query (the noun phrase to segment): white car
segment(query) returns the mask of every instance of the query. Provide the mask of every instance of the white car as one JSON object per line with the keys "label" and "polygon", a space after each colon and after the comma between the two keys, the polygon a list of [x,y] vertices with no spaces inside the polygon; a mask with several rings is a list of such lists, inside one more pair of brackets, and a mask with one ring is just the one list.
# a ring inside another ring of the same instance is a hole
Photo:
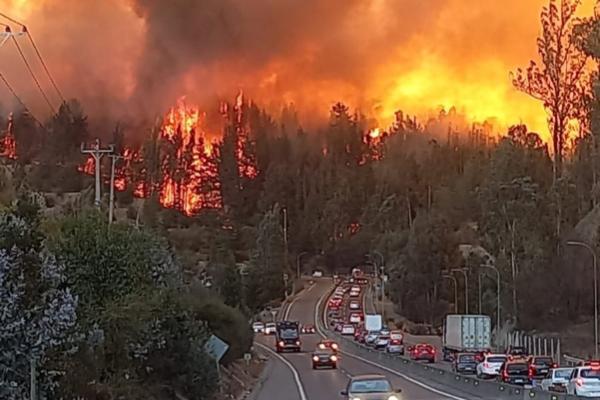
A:
{"label": "white car", "polygon": [[503,354],[485,354],[483,361],[478,364],[476,368],[476,374],[478,378],[494,377],[499,375],[502,364],[507,361],[507,355]]}
{"label": "white car", "polygon": [[390,339],[386,349],[387,353],[397,353],[402,355],[404,354],[403,333],[400,331],[390,331]]}
{"label": "white car", "polygon": [[354,335],[355,333],[355,329],[354,325],[348,324],[346,324],[342,326],[341,330],[341,334],[344,335]]}
{"label": "white car", "polygon": [[263,330],[264,335],[272,335],[276,333],[276,324],[274,323],[268,323],[265,325],[264,332]]}
{"label": "white car", "polygon": [[573,368],[565,367],[563,368],[554,368],[549,371],[548,377],[542,380],[540,385],[543,390],[548,391],[563,391],[566,387],[570,377],[573,371]]}
{"label": "white car", "polygon": [[390,336],[386,335],[379,335],[375,340],[374,345],[375,349],[387,349],[388,345],[390,342]]}
{"label": "white car", "polygon": [[352,297],[358,297],[360,294],[360,292],[356,291],[352,291],[351,289],[349,296]]}
{"label": "white car", "polygon": [[360,302],[355,300],[351,301],[350,301],[349,305],[349,309],[352,310],[357,310],[361,308]]}
{"label": "white car", "polygon": [[319,270],[315,270],[315,272],[314,270],[312,276],[318,278],[323,277],[323,272]]}
{"label": "white car", "polygon": [[569,382],[567,384],[567,394],[583,397],[600,397],[600,366],[594,366],[583,366],[574,368],[570,376]]}
{"label": "white car", "polygon": [[264,323],[259,321],[253,323],[252,328],[255,333],[261,333],[264,331],[265,327]]}
{"label": "white car", "polygon": [[362,319],[361,314],[357,313],[352,313],[349,318],[349,322],[353,324],[358,324],[362,322]]}

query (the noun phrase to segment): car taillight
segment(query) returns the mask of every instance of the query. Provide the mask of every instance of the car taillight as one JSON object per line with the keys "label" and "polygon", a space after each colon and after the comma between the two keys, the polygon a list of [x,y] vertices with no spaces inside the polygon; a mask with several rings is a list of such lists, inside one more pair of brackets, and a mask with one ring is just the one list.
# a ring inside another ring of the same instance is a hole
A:
{"label": "car taillight", "polygon": [[337,362],[337,356],[333,355],[330,357],[330,360],[335,362],[336,360]]}
{"label": "car taillight", "polygon": [[508,374],[507,370],[503,370],[502,373],[503,380],[504,379],[508,379]]}
{"label": "car taillight", "polygon": [[551,368],[558,368],[558,364],[557,363],[553,363],[551,366]]}
{"label": "car taillight", "polygon": [[528,370],[529,379],[530,378],[534,378],[533,377],[535,373],[535,371],[534,367],[530,366]]}
{"label": "car taillight", "polygon": [[319,361],[319,357],[317,356],[313,356],[313,361],[318,362]]}
{"label": "car taillight", "polygon": [[280,347],[282,347],[286,344],[282,341],[281,341],[278,343]]}
{"label": "car taillight", "polygon": [[582,378],[577,378],[575,382],[577,386],[581,387],[581,385],[582,387],[584,383]]}

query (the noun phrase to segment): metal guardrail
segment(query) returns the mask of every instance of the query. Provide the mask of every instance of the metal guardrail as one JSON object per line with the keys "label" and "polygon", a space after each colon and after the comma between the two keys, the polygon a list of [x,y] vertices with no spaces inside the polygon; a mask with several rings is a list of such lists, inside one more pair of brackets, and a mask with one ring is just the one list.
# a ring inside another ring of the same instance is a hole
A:
{"label": "metal guardrail", "polygon": [[563,354],[563,356],[562,357],[566,364],[570,367],[576,366],[585,361],[585,359],[580,358],[573,356],[571,356],[567,354]]}

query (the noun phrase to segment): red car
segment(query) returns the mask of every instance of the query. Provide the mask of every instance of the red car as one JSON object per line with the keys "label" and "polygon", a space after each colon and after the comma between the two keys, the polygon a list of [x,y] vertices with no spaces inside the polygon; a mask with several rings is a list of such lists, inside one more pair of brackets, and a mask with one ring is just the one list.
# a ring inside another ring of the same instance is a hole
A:
{"label": "red car", "polygon": [[435,356],[436,350],[432,345],[428,344],[416,344],[418,345],[408,347],[410,359],[417,361],[424,360],[430,363],[435,363]]}

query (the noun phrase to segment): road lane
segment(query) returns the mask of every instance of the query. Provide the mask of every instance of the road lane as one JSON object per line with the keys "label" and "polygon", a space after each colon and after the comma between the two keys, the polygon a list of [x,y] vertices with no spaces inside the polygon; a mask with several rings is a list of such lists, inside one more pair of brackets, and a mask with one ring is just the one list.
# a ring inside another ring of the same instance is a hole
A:
{"label": "road lane", "polygon": [[[341,399],[340,391],[344,390],[350,376],[356,375],[377,373],[386,375],[395,387],[402,389],[402,399],[419,400],[472,400],[477,398],[460,394],[449,394],[442,387],[440,391],[431,385],[411,378],[405,377],[370,362],[352,357],[349,353],[340,355],[338,370],[313,370],[310,357],[311,353],[321,339],[321,335],[301,335],[303,353],[285,353],[280,355],[290,362],[293,370],[297,373],[305,393],[307,400],[324,400]],[[303,324],[316,324],[315,318],[322,318],[321,313],[316,313],[317,303],[326,296],[332,284],[331,280],[325,279],[316,280],[315,286],[301,294],[290,306],[287,313],[289,320],[297,321]],[[289,366],[275,359],[273,363],[273,371],[265,383],[258,398],[259,400],[278,399],[302,400],[293,376]],[[274,350],[274,337],[259,337],[259,341]]]}

